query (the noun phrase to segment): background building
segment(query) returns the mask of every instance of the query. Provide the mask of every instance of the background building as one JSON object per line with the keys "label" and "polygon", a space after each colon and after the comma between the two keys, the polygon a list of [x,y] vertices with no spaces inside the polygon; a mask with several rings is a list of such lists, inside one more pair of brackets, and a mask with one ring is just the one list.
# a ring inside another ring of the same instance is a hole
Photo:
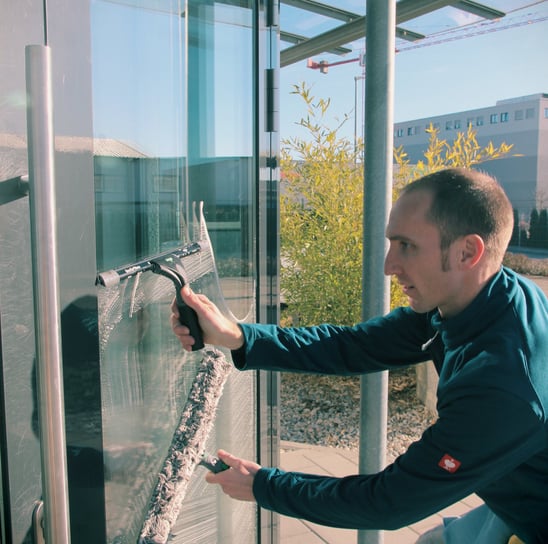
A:
{"label": "background building", "polygon": [[497,146],[503,142],[514,145],[508,157],[481,163],[481,168],[495,176],[504,187],[514,207],[522,217],[528,219],[530,212],[533,208],[548,208],[548,93],[532,95],[497,101],[495,106],[453,113],[427,118],[411,120],[394,124],[394,142],[396,147],[402,145],[412,163],[424,158],[424,153],[428,145],[429,135],[425,130],[431,124],[439,130],[439,138],[446,140],[450,143],[455,139],[458,132],[466,132],[468,126],[472,126],[477,133],[478,144],[483,147],[490,142]]}

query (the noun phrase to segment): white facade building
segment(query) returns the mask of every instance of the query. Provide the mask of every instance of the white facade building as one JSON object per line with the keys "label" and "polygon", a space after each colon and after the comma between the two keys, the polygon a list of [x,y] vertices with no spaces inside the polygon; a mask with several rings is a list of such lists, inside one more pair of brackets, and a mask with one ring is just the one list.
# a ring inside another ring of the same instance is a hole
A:
{"label": "white facade building", "polygon": [[476,132],[479,145],[483,147],[491,141],[496,147],[503,142],[514,145],[508,157],[482,163],[480,168],[495,176],[505,189],[514,207],[522,217],[528,218],[531,210],[535,207],[539,209],[548,207],[548,92],[538,94],[497,101],[495,106],[396,123],[394,127],[394,142],[396,147],[403,146],[412,164],[424,158],[424,152],[427,148],[430,135],[425,130],[430,124],[439,129],[439,138],[451,143],[456,137],[458,132],[465,132],[470,124]]}

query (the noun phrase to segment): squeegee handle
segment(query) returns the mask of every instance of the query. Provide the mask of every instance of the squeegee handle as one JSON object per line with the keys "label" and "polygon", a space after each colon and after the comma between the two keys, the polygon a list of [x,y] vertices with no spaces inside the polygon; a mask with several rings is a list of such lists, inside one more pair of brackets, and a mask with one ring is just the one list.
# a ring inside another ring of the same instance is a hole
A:
{"label": "squeegee handle", "polygon": [[191,336],[194,338],[195,342],[192,347],[192,351],[196,351],[202,349],[204,345],[202,332],[200,328],[197,315],[195,311],[183,301],[179,294],[177,294],[177,306],[179,314],[179,322],[183,325],[189,328]]}

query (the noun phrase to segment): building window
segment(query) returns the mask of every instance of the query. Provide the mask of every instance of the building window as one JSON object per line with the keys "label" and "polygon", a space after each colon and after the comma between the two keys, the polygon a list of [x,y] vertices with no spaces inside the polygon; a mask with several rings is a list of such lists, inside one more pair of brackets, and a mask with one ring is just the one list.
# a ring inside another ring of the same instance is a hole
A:
{"label": "building window", "polygon": [[398,128],[396,133],[397,137],[402,137],[404,134],[404,132],[402,128]]}
{"label": "building window", "polygon": [[456,129],[460,129],[461,127],[461,123],[460,118],[459,120],[455,120],[454,123],[454,128]]}
{"label": "building window", "polygon": [[500,122],[503,123],[508,122],[509,118],[509,116],[508,112],[504,112],[500,114]]}
{"label": "building window", "polygon": [[467,123],[467,127],[474,126],[474,118],[467,118],[466,123]]}
{"label": "building window", "polygon": [[407,130],[407,134],[408,136],[412,136],[414,133],[413,127],[408,127]]}
{"label": "building window", "polygon": [[534,108],[527,108],[525,113],[525,117],[526,119],[530,119],[534,117],[535,112]]}
{"label": "building window", "polygon": [[482,126],[484,124],[484,120],[483,116],[478,116],[476,119],[476,125],[478,126]]}
{"label": "building window", "polygon": [[453,123],[450,119],[449,121],[446,121],[445,128],[445,130],[452,130],[453,128]]}
{"label": "building window", "polygon": [[498,123],[498,114],[496,113],[490,115],[490,122],[491,124],[495,124]]}
{"label": "building window", "polygon": [[523,120],[524,117],[523,110],[516,110],[515,112],[514,119],[517,120]]}

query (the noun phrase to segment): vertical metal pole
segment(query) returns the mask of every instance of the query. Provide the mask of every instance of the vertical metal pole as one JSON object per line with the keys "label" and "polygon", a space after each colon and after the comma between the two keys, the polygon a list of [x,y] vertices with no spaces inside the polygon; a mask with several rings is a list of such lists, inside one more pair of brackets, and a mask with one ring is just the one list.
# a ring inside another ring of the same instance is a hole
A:
{"label": "vertical metal pole", "polygon": [[[388,312],[390,295],[389,279],[384,276],[384,259],[386,251],[386,244],[384,232],[391,203],[393,159],[393,104],[396,0],[368,0],[366,15],[366,61],[367,71],[364,115],[365,131],[364,212],[362,316],[364,320]],[[388,386],[388,372],[381,372],[362,377],[361,386],[361,415],[359,468],[361,473],[375,473],[383,469],[385,464]],[[358,544],[383,544],[383,531],[358,531]]]}
{"label": "vertical metal pole", "polygon": [[29,172],[29,197],[30,207],[34,310],[38,399],[45,531],[47,544],[70,544],[63,389],[58,277],[55,197],[54,146],[51,70],[50,48],[43,45],[31,45],[26,47],[27,117]]}

